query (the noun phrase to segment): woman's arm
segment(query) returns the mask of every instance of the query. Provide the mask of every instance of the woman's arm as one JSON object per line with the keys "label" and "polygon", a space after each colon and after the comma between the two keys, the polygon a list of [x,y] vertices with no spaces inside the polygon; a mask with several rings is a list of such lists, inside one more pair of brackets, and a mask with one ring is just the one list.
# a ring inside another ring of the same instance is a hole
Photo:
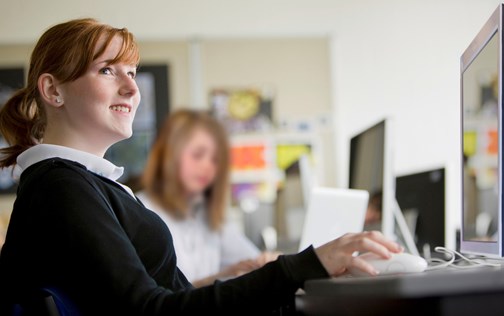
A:
{"label": "woman's arm", "polygon": [[[148,239],[151,246],[158,242],[151,226],[138,230],[125,225],[127,214],[119,214],[118,218],[112,214],[107,204],[87,182],[96,180],[96,176],[91,176],[86,172],[63,169],[46,174],[43,181],[35,183],[27,198],[31,199],[32,207],[45,210],[40,217],[40,225],[50,233],[52,243],[50,247],[58,257],[45,259],[54,261],[54,274],[66,286],[68,291],[87,304],[87,308],[96,303],[104,303],[110,310],[123,311],[140,315],[159,315],[215,311],[217,312],[250,310],[265,311],[278,307],[301,286],[296,272],[295,262],[302,260],[296,257],[285,258],[241,278],[217,283],[212,286],[197,289],[175,285],[182,284],[177,270],[166,274],[170,287],[160,286],[153,277],[159,270],[148,271],[139,256],[143,252],[149,248],[135,248],[132,240],[144,238]],[[316,274],[300,273],[306,277],[326,275],[313,252],[307,255],[319,268]],[[175,263],[173,254],[166,253],[173,257],[169,262]],[[109,201],[113,208],[117,206],[113,201]],[[163,243],[167,248],[173,245]],[[288,268],[292,262],[294,267]]]}

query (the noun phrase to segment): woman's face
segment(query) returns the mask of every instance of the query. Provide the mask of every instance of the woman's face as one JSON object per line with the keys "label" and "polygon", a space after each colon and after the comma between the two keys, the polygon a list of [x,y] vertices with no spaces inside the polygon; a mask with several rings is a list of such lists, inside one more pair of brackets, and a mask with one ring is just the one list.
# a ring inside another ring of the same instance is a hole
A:
{"label": "woman's face", "polygon": [[217,144],[214,138],[209,132],[201,128],[197,128],[192,133],[187,143],[183,145],[179,160],[179,178],[188,197],[200,194],[206,190],[211,185],[215,179],[217,170]]}
{"label": "woman's face", "polygon": [[62,84],[61,89],[64,111],[61,112],[65,126],[64,132],[67,133],[66,137],[71,140],[70,146],[83,150],[94,152],[104,151],[113,144],[121,140],[128,138],[132,135],[132,124],[140,99],[140,94],[135,80],[136,66],[122,63],[108,65],[109,61],[113,60],[118,54],[122,44],[122,39],[116,36],[101,56],[94,60],[84,75],[72,82]]}

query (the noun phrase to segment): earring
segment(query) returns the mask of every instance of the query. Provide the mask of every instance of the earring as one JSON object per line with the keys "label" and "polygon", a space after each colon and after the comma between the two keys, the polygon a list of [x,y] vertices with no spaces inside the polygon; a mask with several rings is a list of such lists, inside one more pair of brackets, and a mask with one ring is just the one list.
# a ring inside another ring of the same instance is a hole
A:
{"label": "earring", "polygon": [[60,98],[56,98],[55,101],[57,103],[61,103],[61,99]]}

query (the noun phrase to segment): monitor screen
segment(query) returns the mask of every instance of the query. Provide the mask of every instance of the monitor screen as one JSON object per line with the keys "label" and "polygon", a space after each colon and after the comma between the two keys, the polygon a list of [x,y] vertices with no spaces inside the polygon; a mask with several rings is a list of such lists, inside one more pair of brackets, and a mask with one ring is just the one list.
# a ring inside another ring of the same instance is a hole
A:
{"label": "monitor screen", "polygon": [[350,153],[349,188],[365,190],[369,191],[369,205],[366,214],[365,230],[380,230],[386,236],[390,238],[395,238],[394,231],[394,220],[393,209],[395,201],[395,178],[392,172],[392,154],[390,137],[391,119],[384,119],[352,137],[350,141]]}
{"label": "monitor screen", "polygon": [[401,175],[396,178],[396,198],[415,241],[417,247],[422,254],[428,251],[430,256],[438,256],[434,250],[436,246],[445,246],[445,168],[438,168],[409,174]]}
{"label": "monitor screen", "polygon": [[502,5],[500,5],[473,40],[461,57],[461,111],[462,153],[461,157],[462,189],[462,208],[461,251],[465,253],[502,257],[502,219],[501,153],[502,140],[499,136],[501,132],[502,101],[501,96],[502,44],[501,19]]}

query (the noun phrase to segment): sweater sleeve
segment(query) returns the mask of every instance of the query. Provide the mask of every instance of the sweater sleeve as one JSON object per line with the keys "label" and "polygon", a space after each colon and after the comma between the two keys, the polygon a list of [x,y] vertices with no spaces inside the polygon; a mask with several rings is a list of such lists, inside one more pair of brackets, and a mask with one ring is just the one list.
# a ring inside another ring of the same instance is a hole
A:
{"label": "sweater sleeve", "polygon": [[[105,309],[127,315],[164,315],[193,314],[198,312],[239,313],[246,311],[264,312],[275,309],[291,299],[296,291],[306,279],[328,277],[311,247],[298,255],[285,255],[259,269],[241,277],[198,289],[190,287],[182,289],[172,289],[159,286],[146,270],[127,234],[105,201],[99,197],[94,187],[87,182],[81,174],[73,172],[62,172],[51,176],[32,197],[32,207],[40,209],[39,219],[46,225],[57,269],[51,272],[66,280],[59,281],[69,287],[69,292],[81,302],[85,302],[87,311],[99,304],[105,304]],[[177,278],[176,274],[170,277]]]}

